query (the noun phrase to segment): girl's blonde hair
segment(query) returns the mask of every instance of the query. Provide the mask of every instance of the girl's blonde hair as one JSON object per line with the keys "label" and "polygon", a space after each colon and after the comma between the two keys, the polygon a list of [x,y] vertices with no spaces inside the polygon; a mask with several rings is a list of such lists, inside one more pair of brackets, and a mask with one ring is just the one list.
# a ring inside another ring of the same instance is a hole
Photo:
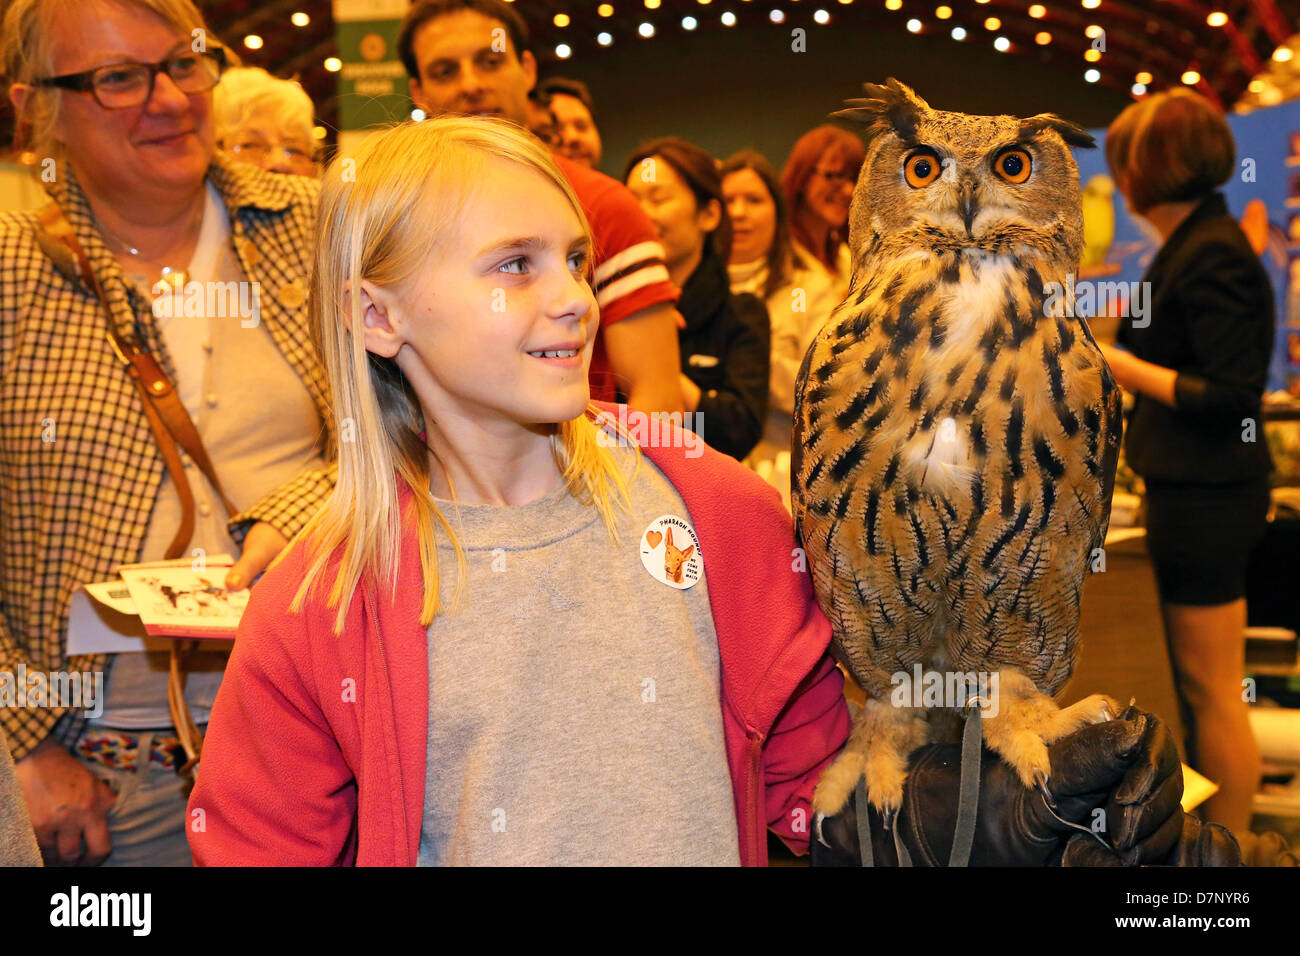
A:
{"label": "girl's blonde hair", "polygon": [[[424,587],[421,623],[427,627],[441,610],[435,527],[441,526],[456,551],[458,601],[466,577],[464,552],[430,492],[429,448],[419,436],[425,425],[417,397],[395,361],[366,351],[359,285],[365,280],[389,288],[415,275],[431,256],[443,254],[488,163],[502,160],[539,174],[565,196],[590,239],[590,230],[576,195],[544,147],[519,128],[503,120],[450,117],[397,125],[367,138],[354,156],[337,158],[326,173],[319,204],[319,234],[310,297],[313,326],[330,385],[340,434],[337,484],[331,498],[303,532],[311,549],[309,570],[289,609],[296,612],[339,549],[342,557],[325,604],[338,608],[334,631],[340,634],[352,596],[364,577],[376,588],[388,580],[395,598],[402,537],[395,474],[411,488]],[[555,461],[572,495],[599,510],[614,541],[618,540],[616,508],[628,504],[627,482],[615,458],[597,437],[599,427],[585,415],[558,424],[551,438]],[[624,433],[617,440],[636,448]]]}
{"label": "girl's blonde hair", "polygon": [[[60,15],[86,16],[84,0],[12,0],[5,12],[0,40],[0,65],[7,83],[31,84],[53,74],[55,24]],[[57,88],[33,87],[24,116],[19,118],[31,124],[31,129],[25,147],[41,155],[64,159],[62,146],[53,139],[53,129],[57,122],[63,91]],[[118,6],[154,14],[187,38],[197,38],[194,31],[200,31],[205,43],[214,46],[221,45],[215,36],[210,33],[201,14],[191,0],[111,0]]]}

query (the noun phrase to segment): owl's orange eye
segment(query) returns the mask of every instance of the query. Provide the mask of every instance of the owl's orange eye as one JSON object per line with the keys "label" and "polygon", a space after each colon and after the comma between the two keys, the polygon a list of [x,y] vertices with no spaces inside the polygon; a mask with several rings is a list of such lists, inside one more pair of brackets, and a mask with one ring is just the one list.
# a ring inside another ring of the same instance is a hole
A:
{"label": "owl's orange eye", "polygon": [[1017,184],[1025,182],[1029,177],[1031,170],[1031,158],[1027,151],[1017,148],[1008,150],[997,157],[994,163],[994,167],[999,176],[1010,183]]}
{"label": "owl's orange eye", "polygon": [[904,169],[906,182],[914,188],[920,188],[929,185],[939,177],[941,170],[941,164],[937,155],[928,151],[922,151],[912,155],[906,160]]}

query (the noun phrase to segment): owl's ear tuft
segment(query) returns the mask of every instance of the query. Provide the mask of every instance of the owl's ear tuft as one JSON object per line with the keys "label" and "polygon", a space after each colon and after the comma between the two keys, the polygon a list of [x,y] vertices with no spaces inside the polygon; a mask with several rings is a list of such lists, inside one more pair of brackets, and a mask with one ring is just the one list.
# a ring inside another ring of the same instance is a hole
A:
{"label": "owl's ear tuft", "polygon": [[865,98],[846,100],[847,109],[830,114],[836,118],[863,125],[868,138],[887,132],[894,132],[906,143],[914,142],[917,126],[923,113],[930,111],[929,105],[912,90],[891,76],[884,85],[864,83]]}
{"label": "owl's ear tuft", "polygon": [[1058,133],[1068,145],[1083,148],[1096,148],[1096,140],[1087,130],[1056,115],[1048,113],[1026,118],[1020,121],[1020,129],[1023,136],[1032,137],[1045,130],[1050,129]]}

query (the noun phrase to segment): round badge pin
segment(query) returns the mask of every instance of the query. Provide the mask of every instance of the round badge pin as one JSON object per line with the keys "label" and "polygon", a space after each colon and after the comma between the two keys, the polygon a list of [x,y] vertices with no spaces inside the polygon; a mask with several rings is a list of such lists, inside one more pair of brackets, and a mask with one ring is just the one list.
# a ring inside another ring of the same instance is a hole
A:
{"label": "round badge pin", "polygon": [[671,514],[661,516],[650,523],[641,536],[639,546],[643,566],[655,579],[671,587],[684,590],[696,584],[701,576],[703,567],[698,538],[692,526],[683,518]]}

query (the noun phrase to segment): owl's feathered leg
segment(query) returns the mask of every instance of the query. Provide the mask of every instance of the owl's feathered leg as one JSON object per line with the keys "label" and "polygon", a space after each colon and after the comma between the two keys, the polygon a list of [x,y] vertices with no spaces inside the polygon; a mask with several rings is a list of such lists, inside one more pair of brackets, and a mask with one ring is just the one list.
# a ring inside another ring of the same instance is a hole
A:
{"label": "owl's feathered leg", "polygon": [[882,814],[897,810],[901,805],[909,755],[927,742],[929,729],[922,709],[893,706],[890,702],[869,698],[857,715],[848,741],[843,751],[824,771],[814,791],[813,812],[833,816],[843,808],[860,778],[865,776],[868,796],[871,802]]}
{"label": "owl's feathered leg", "polygon": [[1096,723],[1111,719],[1121,711],[1118,704],[1107,695],[1097,694],[1061,709],[1052,698],[1038,690],[1032,680],[1020,671],[1004,667],[998,674],[998,686],[983,721],[985,743],[1015,769],[1022,783],[1028,787],[1035,787],[1047,780],[1050,772],[1048,745],[1089,723]]}

